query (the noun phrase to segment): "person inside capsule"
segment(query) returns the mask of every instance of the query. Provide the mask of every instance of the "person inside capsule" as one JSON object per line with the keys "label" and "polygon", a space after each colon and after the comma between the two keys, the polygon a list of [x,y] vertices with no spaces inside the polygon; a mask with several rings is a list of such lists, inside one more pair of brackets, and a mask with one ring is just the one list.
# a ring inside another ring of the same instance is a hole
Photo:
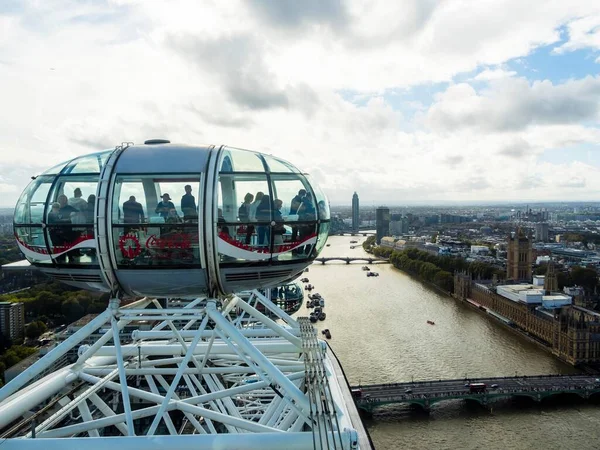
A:
{"label": "person inside capsule", "polygon": [[161,197],[162,197],[162,201],[158,203],[157,208],[156,206],[155,212],[165,220],[169,217],[169,212],[171,209],[175,209],[175,205],[171,201],[170,195],[168,193],[164,193]]}

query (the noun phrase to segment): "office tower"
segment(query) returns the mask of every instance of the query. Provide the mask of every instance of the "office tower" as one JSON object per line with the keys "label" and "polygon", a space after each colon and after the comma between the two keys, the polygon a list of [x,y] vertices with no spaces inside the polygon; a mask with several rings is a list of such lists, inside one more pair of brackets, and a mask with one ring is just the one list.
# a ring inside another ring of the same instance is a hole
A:
{"label": "office tower", "polygon": [[360,225],[359,204],[359,198],[356,192],[354,192],[352,199],[352,230],[354,231],[358,231]]}
{"label": "office tower", "polygon": [[390,216],[390,212],[388,207],[382,207],[384,206],[376,208],[376,240],[377,244],[380,244],[382,237],[389,236]]}
{"label": "office tower", "polygon": [[24,336],[24,303],[0,302],[0,334],[2,334],[8,339],[15,341],[22,339]]}
{"label": "office tower", "polygon": [[547,222],[540,222],[535,224],[535,238],[537,242],[546,242],[548,241],[548,237],[549,225]]}
{"label": "office tower", "polygon": [[526,236],[520,227],[515,234],[509,236],[508,240],[507,263],[507,279],[512,280],[527,281],[531,281],[532,275],[532,245],[530,237]]}

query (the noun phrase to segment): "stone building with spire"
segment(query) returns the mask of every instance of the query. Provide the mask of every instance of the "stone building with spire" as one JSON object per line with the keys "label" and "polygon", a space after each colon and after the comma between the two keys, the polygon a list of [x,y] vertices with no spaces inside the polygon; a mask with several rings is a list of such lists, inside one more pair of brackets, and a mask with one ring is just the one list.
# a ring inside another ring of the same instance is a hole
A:
{"label": "stone building with spire", "polygon": [[[454,296],[459,300],[467,302],[488,313],[520,332],[551,349],[554,355],[571,365],[600,365],[600,313],[572,304],[571,297],[559,292],[554,265],[550,262],[545,277],[536,276],[533,284],[507,284],[499,285],[489,282],[473,281],[471,275],[466,273],[457,273],[454,277]],[[522,239],[519,247],[513,243],[515,254],[527,253],[531,247]],[[518,263],[523,263],[527,256],[517,257],[517,263],[512,270],[526,270]]]}

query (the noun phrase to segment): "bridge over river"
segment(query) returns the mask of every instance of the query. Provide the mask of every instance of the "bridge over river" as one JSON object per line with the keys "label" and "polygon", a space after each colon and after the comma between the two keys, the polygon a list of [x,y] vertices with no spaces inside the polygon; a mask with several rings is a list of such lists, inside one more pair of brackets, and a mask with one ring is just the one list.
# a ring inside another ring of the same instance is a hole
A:
{"label": "bridge over river", "polygon": [[319,257],[314,260],[320,262],[323,264],[330,261],[339,261],[348,264],[352,262],[359,261],[368,262],[369,264],[380,263],[389,263],[389,260],[384,258],[370,257],[343,257]]}
{"label": "bridge over river", "polygon": [[[514,397],[527,397],[539,402],[546,398],[561,394],[575,395],[587,399],[594,395],[600,394],[600,378],[592,375],[540,375],[538,376],[523,376],[429,381],[353,386],[352,389],[361,389],[360,398],[356,393],[355,400],[358,407],[368,412],[372,412],[376,407],[389,404],[401,403],[418,405],[427,411],[436,403],[449,400],[462,400],[473,401],[483,405],[487,405],[495,400]],[[487,386],[484,392],[471,392],[469,385],[473,383],[483,383]]]}

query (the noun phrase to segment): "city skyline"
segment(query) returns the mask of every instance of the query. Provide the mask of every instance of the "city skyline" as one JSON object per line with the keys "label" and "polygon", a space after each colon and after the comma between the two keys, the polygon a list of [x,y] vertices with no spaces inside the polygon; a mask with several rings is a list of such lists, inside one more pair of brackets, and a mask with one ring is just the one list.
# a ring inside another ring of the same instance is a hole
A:
{"label": "city skyline", "polygon": [[600,6],[586,1],[502,1],[470,4],[413,0],[369,4],[361,0],[237,1],[201,5],[184,0],[169,2],[143,2],[127,0],[36,2],[32,0],[0,4],[1,36],[0,82],[6,89],[0,121],[4,139],[0,145],[0,207],[13,207],[30,178],[65,160],[131,141],[138,143],[156,137],[189,144],[225,144],[274,154],[306,169],[335,205],[346,204],[355,190],[361,193],[361,205],[434,205],[580,201],[585,202],[600,200]]}

